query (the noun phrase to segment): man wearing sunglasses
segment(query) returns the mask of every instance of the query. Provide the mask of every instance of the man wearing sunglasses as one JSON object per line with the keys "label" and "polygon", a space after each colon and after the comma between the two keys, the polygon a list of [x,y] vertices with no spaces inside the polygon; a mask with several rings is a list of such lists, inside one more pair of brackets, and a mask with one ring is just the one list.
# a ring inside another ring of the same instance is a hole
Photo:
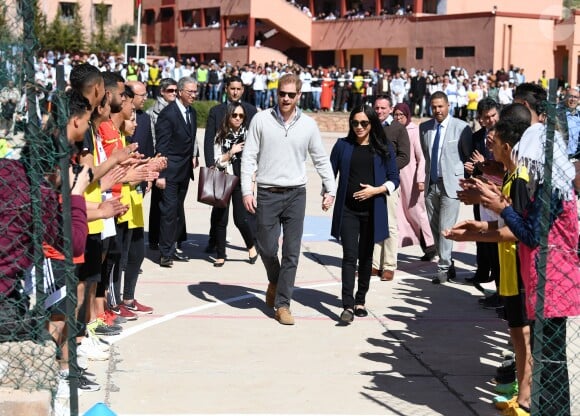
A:
{"label": "man wearing sunglasses", "polygon": [[193,179],[193,170],[197,165],[197,146],[196,141],[197,119],[195,110],[191,106],[196,97],[198,86],[196,80],[190,77],[182,77],[177,83],[177,99],[169,104],[160,112],[155,126],[156,144],[156,153],[167,157],[167,168],[160,175],[156,182],[156,186],[163,191],[160,203],[160,232],[159,237],[160,267],[172,267],[173,260],[188,261],[187,257],[176,252],[176,243],[185,224],[184,203],[188,188],[190,179]]}
{"label": "man wearing sunglasses", "polygon": [[[153,106],[146,111],[151,120],[151,129],[153,140],[153,146],[155,149],[155,127],[159,113],[170,103],[174,101],[177,97],[177,81],[172,78],[162,78],[159,84],[159,94]],[[149,216],[148,244],[150,249],[154,250],[158,250],[159,238],[159,232],[160,216],[159,205],[163,191],[156,186],[152,186],[151,191],[151,198]],[[178,242],[186,240],[185,223],[179,235]]]}
{"label": "man wearing sunglasses", "polygon": [[[266,305],[276,308],[275,317],[278,322],[284,325],[294,325],[294,319],[290,311],[290,305],[300,253],[306,202],[306,184],[307,178],[305,162],[308,153],[323,183],[322,209],[326,211],[332,206],[336,192],[336,186],[329,158],[324,148],[316,122],[296,107],[300,99],[301,83],[300,78],[293,74],[287,74],[279,79],[278,105],[271,109],[263,111],[256,115],[250,124],[242,161],[241,172],[242,193],[245,208],[252,213],[256,213],[257,223],[257,246],[265,266],[269,282],[266,294]],[[278,259],[278,242],[282,226],[283,231],[282,260]],[[257,197],[253,194],[252,178],[256,173]]]}
{"label": "man wearing sunglasses", "polygon": [[[227,108],[228,104],[232,102],[241,102],[242,105],[248,118],[247,123],[249,124],[257,111],[256,107],[246,102],[241,101],[244,93],[244,87],[242,80],[239,76],[232,76],[226,79],[226,90],[227,101],[211,108],[208,115],[204,139],[204,157],[207,168],[215,165],[214,147],[215,137],[226,116]],[[211,212],[209,239],[206,249],[206,253],[214,253],[216,244],[215,231],[215,225],[218,220],[217,216],[217,212],[214,207]]]}

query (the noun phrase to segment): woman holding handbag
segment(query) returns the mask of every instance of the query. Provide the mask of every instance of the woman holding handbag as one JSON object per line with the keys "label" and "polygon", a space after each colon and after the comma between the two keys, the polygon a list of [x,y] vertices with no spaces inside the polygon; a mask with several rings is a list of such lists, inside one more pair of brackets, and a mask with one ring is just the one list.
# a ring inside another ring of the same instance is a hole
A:
{"label": "woman holding handbag", "polygon": [[[245,109],[240,102],[232,102],[227,106],[226,115],[216,135],[214,143],[215,166],[220,170],[224,170],[229,174],[240,176],[241,158],[247,132],[246,115]],[[253,264],[257,261],[258,254],[255,245],[255,217],[244,208],[242,199],[241,186],[239,180],[231,196],[233,208],[234,223],[240,232],[248,249],[249,263]],[[215,208],[218,220],[216,226],[216,245],[217,257],[214,263],[214,267],[223,267],[226,257],[225,249],[226,241],[226,233],[229,215],[229,204],[224,208]]]}

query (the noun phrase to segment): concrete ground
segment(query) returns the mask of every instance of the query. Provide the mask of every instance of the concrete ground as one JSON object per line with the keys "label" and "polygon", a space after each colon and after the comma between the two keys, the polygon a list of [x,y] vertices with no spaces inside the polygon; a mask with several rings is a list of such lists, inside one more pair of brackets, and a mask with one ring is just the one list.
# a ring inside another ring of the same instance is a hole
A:
{"label": "concrete ground", "polygon": [[[157,266],[158,252],[148,250],[137,289],[136,299],[155,308],[154,314],[126,324],[122,335],[108,339],[112,344],[110,361],[91,363],[90,370],[98,374],[102,389],[95,393],[86,393],[80,397],[80,415],[97,402],[104,402],[119,415],[223,415],[227,414],[264,415],[355,415],[488,416],[500,414],[492,407],[493,386],[490,382],[501,359],[501,351],[509,346],[506,324],[496,317],[495,311],[482,309],[477,301],[480,294],[472,286],[459,284],[433,285],[430,280],[436,271],[436,264],[418,261],[422,253],[418,246],[400,249],[398,270],[392,283],[373,279],[367,298],[368,318],[358,318],[348,327],[339,323],[341,282],[340,273],[342,248],[330,236],[331,212],[325,213],[320,210],[320,180],[308,159],[309,186],[304,235],[292,309],[297,324],[291,327],[279,325],[264,302],[267,280],[262,262],[250,265],[241,237],[231,221],[228,231],[228,260],[222,269],[213,268],[211,257],[204,253],[209,225],[210,207],[196,202],[197,181],[191,184],[186,203],[188,240],[184,247],[191,260],[168,269]],[[454,246],[455,265],[461,278],[472,275],[475,264],[475,244],[461,243]],[[330,150],[338,134],[323,134],[326,147]],[[461,218],[471,218],[471,207],[462,207]],[[571,356],[577,357],[578,346],[571,343]]]}

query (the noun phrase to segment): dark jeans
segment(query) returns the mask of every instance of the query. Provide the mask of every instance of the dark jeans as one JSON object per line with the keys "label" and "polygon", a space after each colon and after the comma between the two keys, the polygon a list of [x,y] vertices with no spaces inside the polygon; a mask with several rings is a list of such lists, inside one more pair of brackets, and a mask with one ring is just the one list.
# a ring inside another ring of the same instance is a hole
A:
{"label": "dark jeans", "polygon": [[[135,290],[141,266],[144,259],[145,250],[144,249],[144,228],[138,228],[128,229],[124,236],[123,245],[123,251],[121,261],[121,266],[124,271],[123,277],[124,283],[122,300],[134,300]],[[115,284],[115,290],[116,304],[120,304],[121,300],[121,278]]]}
{"label": "dark jeans", "polygon": [[255,231],[256,229],[255,216],[247,211],[244,206],[242,196],[241,187],[238,183],[232,194],[231,200],[225,208],[214,208],[212,211],[212,218],[215,212],[217,220],[215,225],[216,237],[217,258],[226,259],[225,247],[226,249],[226,235],[229,216],[229,206],[233,205],[233,211],[234,223],[240,232],[245,244],[248,249],[252,248],[255,244]]}
{"label": "dark jeans", "polygon": [[[258,188],[257,199],[257,244],[260,255],[266,269],[268,281],[277,284],[277,290],[275,302],[275,307],[289,306],[292,296],[300,253],[306,202],[306,190],[303,186],[283,193],[273,193],[263,188]],[[282,245],[282,259],[277,258],[281,228],[284,234]]]}
{"label": "dark jeans", "polygon": [[[369,289],[374,243],[373,223],[369,211],[364,213],[353,211],[345,206],[343,210],[342,224],[340,233],[343,250],[342,273],[342,296],[343,308],[354,308],[355,305],[365,305],[366,295]],[[358,289],[355,296],[353,297],[357,259],[358,261]]]}

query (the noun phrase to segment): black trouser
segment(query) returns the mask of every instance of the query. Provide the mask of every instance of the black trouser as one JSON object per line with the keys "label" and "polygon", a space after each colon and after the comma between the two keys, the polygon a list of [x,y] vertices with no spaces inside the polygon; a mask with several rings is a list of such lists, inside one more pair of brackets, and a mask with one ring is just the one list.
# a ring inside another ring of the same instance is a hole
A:
{"label": "black trouser", "polygon": [[245,208],[243,204],[243,199],[240,185],[238,184],[235,188],[232,194],[231,201],[225,208],[213,208],[211,217],[216,216],[215,232],[217,253],[217,258],[224,259],[226,258],[225,248],[226,244],[226,237],[229,214],[229,206],[233,205],[233,211],[234,223],[240,232],[245,244],[248,249],[252,248],[255,244],[255,236],[256,228],[255,215],[249,213]]}
{"label": "black trouser", "polygon": [[115,282],[114,289],[116,304],[120,304],[121,300],[133,300],[135,297],[135,290],[140,270],[144,257],[145,252],[144,247],[144,229],[142,227],[138,228],[128,229],[124,235],[123,243],[123,251],[121,261],[121,267],[124,271],[123,278],[124,282],[122,299],[121,298],[121,279]]}
{"label": "black trouser", "polygon": [[159,248],[162,257],[172,257],[175,252],[175,244],[182,232],[185,226],[184,209],[184,203],[189,184],[189,177],[179,182],[166,180],[166,187],[163,192],[163,196],[160,205],[160,221]]}
{"label": "black trouser", "polygon": [[[477,269],[475,275],[475,281],[479,283],[484,283],[494,281],[497,289],[499,286],[499,281],[500,271],[498,245],[494,242],[476,242],[476,253]],[[474,212],[474,217],[477,221],[481,221],[480,208],[480,204],[475,204],[473,208]]]}
{"label": "black trouser", "polygon": [[[374,241],[373,223],[370,212],[359,212],[353,211],[344,206],[340,233],[343,250],[342,273],[342,302],[344,308],[354,308],[355,305],[364,305],[366,300],[366,294],[369,290]],[[353,297],[357,259],[358,261],[358,289],[355,296]]]}
{"label": "black trouser", "polygon": [[151,193],[151,197],[149,215],[149,222],[148,239],[149,245],[157,245],[159,242],[159,236],[160,214],[159,205],[162,198],[163,191],[154,185],[152,186]]}

